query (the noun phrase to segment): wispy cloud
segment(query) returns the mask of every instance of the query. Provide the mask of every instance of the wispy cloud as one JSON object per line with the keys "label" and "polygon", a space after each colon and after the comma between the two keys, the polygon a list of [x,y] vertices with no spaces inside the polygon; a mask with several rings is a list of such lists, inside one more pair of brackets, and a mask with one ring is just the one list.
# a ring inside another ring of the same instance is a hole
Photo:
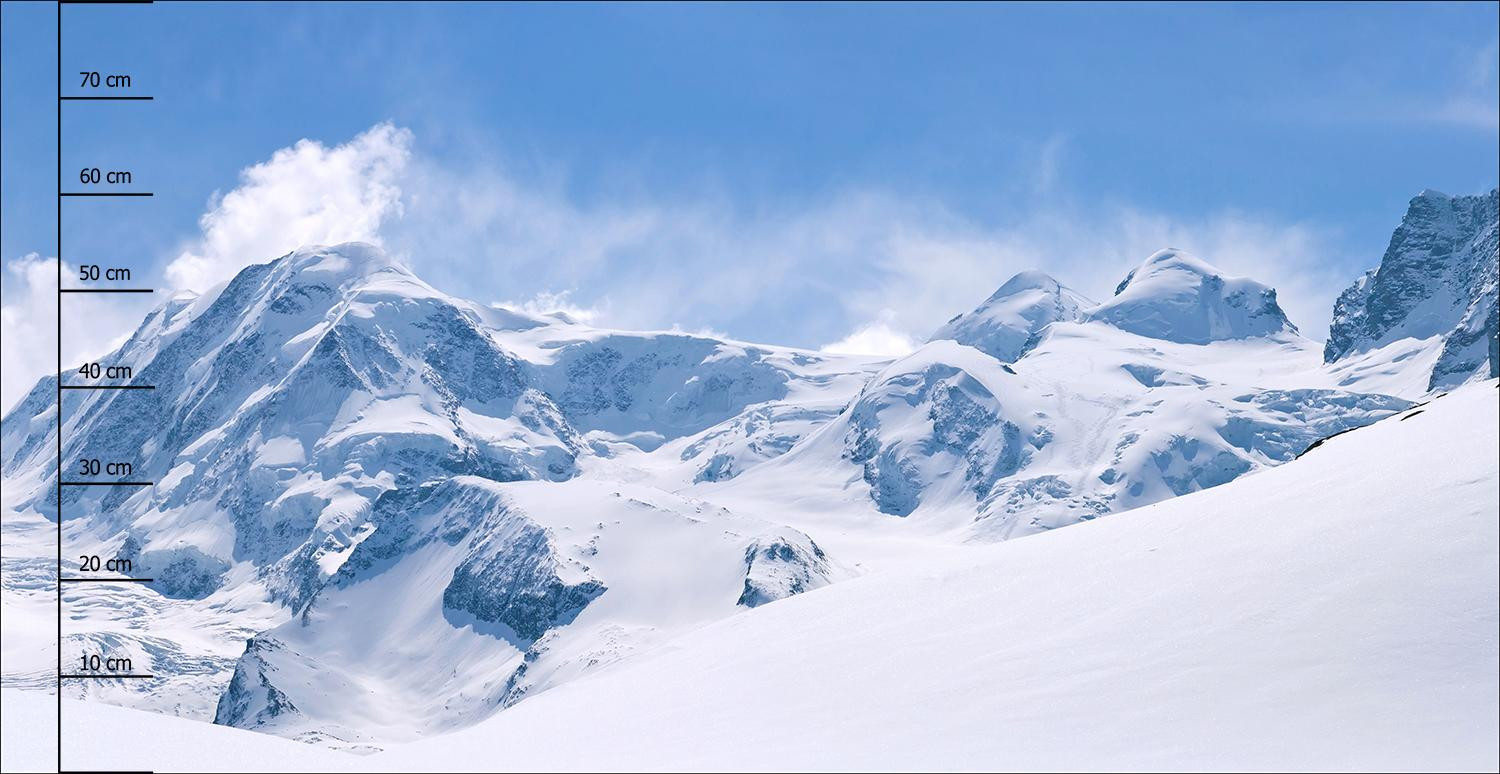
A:
{"label": "wispy cloud", "polygon": [[1032,177],[1033,188],[1037,194],[1052,194],[1057,190],[1062,177],[1063,167],[1069,143],[1068,138],[1061,134],[1054,134],[1048,137],[1036,154]]}

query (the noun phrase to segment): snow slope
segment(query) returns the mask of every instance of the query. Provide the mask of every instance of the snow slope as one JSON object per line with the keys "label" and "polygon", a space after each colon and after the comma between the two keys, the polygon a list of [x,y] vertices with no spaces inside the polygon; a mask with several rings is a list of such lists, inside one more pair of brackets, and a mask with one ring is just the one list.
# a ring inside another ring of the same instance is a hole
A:
{"label": "snow slope", "polygon": [[520,768],[937,769],[1495,769],[1500,721],[1497,714],[1500,538],[1500,403],[1493,380],[1325,443],[1294,463],[1110,519],[978,550],[963,564],[857,579],[742,615],[679,639],[670,648],[540,697],[477,728],[384,755],[383,764],[399,768],[435,755],[462,767],[483,749],[507,750],[506,763]]}
{"label": "snow slope", "polygon": [[[63,716],[67,745],[62,762],[63,771],[233,772],[238,771],[349,771],[362,764],[359,758],[348,753],[322,749],[273,736],[150,712],[95,702],[64,699]],[[0,694],[5,719],[0,740],[0,770],[7,772],[56,772],[59,767],[57,755],[56,699],[52,693],[6,688]]]}
{"label": "snow slope", "polygon": [[[374,770],[887,769],[996,769],[1493,770],[1500,765],[1500,657],[1496,634],[1500,618],[1500,402],[1495,381],[1477,383],[1378,423],[1328,440],[1290,464],[1098,522],[968,551],[966,558],[855,579],[738,614],[635,658],[537,697],[468,730],[348,761]],[[182,721],[92,705],[70,707],[83,717],[118,719],[77,747],[78,765],[105,765],[109,741],[133,739],[143,766],[200,765],[205,744],[249,744],[232,730],[175,730]],[[330,768],[320,749],[293,763],[268,739],[258,768]]]}
{"label": "snow slope", "polygon": [[251,639],[217,708],[214,722],[338,745],[412,740],[476,722],[503,707],[739,610],[817,588],[844,574],[805,534],[649,488],[592,481],[499,483],[466,475],[422,487],[407,496],[387,496],[374,508],[371,531],[315,599],[292,620]]}

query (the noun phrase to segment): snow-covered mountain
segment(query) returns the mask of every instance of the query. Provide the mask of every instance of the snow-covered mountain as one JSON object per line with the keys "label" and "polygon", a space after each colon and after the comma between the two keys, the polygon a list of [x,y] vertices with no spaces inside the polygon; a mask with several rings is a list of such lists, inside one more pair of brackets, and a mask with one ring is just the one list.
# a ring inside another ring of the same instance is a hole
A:
{"label": "snow-covered mountain", "polygon": [[1448,389],[1475,377],[1492,378],[1500,374],[1500,345],[1497,341],[1497,288],[1500,284],[1500,217],[1497,213],[1497,190],[1475,196],[1452,196],[1428,190],[1413,198],[1400,225],[1396,228],[1379,266],[1363,275],[1337,298],[1324,359],[1340,368],[1349,384],[1364,380],[1418,379],[1423,390]]}
{"label": "snow-covered mountain", "polygon": [[[1151,255],[1098,304],[1037,271],[1018,274],[977,308],[954,318],[917,351],[891,362],[666,332],[619,332],[472,302],[437,291],[376,248],[355,244],[306,248],[243,272],[203,298],[175,298],[156,309],[108,361],[131,364],[147,391],[66,392],[64,458],[126,463],[142,487],[64,489],[68,551],[126,558],[152,583],[70,593],[65,650],[108,650],[159,676],[153,682],[93,680],[68,690],[120,703],[342,747],[386,746],[477,723],[496,712],[723,620],[832,583],[965,557],[972,546],[1046,531],[1215,487],[1294,459],[1322,440],[1409,409],[1429,392],[1386,377],[1411,366],[1386,346],[1324,362],[1324,347],[1303,337],[1278,306],[1274,289],[1173,249]],[[7,621],[50,620],[56,382],[41,381],[3,421]],[[48,685],[56,654],[6,654],[6,684]],[[1494,276],[1483,268],[1448,278],[1474,301],[1441,330],[1450,332],[1494,295]],[[1494,267],[1494,193],[1488,227],[1463,248]],[[1414,304],[1386,330],[1417,331],[1424,304]],[[1466,353],[1473,343],[1454,333],[1438,348]]]}
{"label": "snow-covered mountain", "polygon": [[1205,344],[1216,341],[1298,332],[1277,304],[1275,290],[1250,279],[1226,276],[1205,262],[1178,250],[1166,249],[1153,254],[1139,267],[1131,271],[1116,289],[1114,297],[1090,311],[1087,317],[1145,337],[1191,344]]}
{"label": "snow-covered mountain", "polygon": [[[502,482],[575,480],[585,459],[595,466],[740,417],[752,403],[824,411],[822,392],[864,381],[865,362],[685,335],[611,333],[445,297],[368,245],[307,249],[244,271],[210,297],[164,305],[108,361],[137,363],[136,378],[156,390],[68,394],[65,458],[129,463],[133,479],[155,481],[151,488],[66,488],[69,549],[129,559],[153,595],[217,610],[226,598],[259,597],[275,606],[252,617],[264,631],[244,644],[236,665],[214,646],[170,658],[135,626],[114,634],[109,647],[170,680],[211,666],[229,685],[136,688],[179,712],[311,738],[390,739],[484,716],[571,667],[607,661],[668,631],[825,583],[839,568],[803,533],[607,476],[527,497],[525,488],[495,489]],[[21,513],[53,514],[52,381],[36,387],[4,423],[7,493]],[[398,660],[416,653],[450,653],[438,666],[452,689],[434,694],[431,674],[399,667],[383,679],[393,718],[386,722],[372,700],[361,717],[336,702],[324,711],[328,685],[278,687],[275,679],[305,669],[347,686],[366,684],[387,662],[346,659],[350,637]],[[673,459],[679,468],[719,466],[704,444]],[[655,573],[633,566],[646,548],[674,551]],[[763,424],[794,441],[800,424],[772,419]],[[132,686],[86,685],[127,702]],[[350,609],[344,602],[350,590],[377,603]],[[374,613],[392,605],[408,615],[390,620]],[[434,587],[411,582],[411,573],[443,581]],[[547,634],[564,628],[575,635],[566,644]],[[409,636],[415,650],[390,645]]]}

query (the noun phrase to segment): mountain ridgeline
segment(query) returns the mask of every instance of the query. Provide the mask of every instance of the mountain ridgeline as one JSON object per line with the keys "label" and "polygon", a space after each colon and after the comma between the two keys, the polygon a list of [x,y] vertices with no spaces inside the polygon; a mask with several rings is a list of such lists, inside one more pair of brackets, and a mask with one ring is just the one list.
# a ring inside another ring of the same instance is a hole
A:
{"label": "mountain ridgeline", "polygon": [[[835,355],[669,332],[619,332],[467,301],[441,293],[368,244],[308,247],[242,272],[212,293],[158,306],[108,361],[133,365],[136,381],[156,390],[66,392],[63,458],[128,463],[141,488],[67,487],[62,496],[70,548],[130,558],[146,589],[191,617],[228,599],[265,601],[269,615],[228,662],[206,659],[219,685],[211,702],[183,700],[173,711],[312,741],[352,745],[404,740],[465,724],[695,627],[863,572],[869,547],[906,524],[935,544],[1002,540],[1065,526],[1203,489],[1294,459],[1319,440],[1405,410],[1432,391],[1496,375],[1496,192],[1477,197],[1417,196],[1379,265],[1340,297],[1326,346],[1304,338],[1278,305],[1274,289],[1173,249],[1151,255],[1100,304],[1035,271],[1020,273],[973,311],[954,317],[915,352],[895,360]],[[14,509],[55,519],[55,379],[42,380],[4,419],[1,467]],[[171,685],[172,666],[151,661],[162,645],[125,633],[118,646]],[[1397,377],[1422,389],[1388,390]]]}

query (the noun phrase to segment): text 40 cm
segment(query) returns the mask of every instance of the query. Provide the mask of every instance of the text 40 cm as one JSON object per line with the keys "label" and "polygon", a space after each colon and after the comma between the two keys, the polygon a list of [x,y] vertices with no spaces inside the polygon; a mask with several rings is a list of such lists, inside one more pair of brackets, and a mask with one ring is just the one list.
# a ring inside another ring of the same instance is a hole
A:
{"label": "text 40 cm", "polygon": [[98,363],[86,363],[78,369],[78,373],[84,378],[95,379],[102,377],[112,379],[128,379],[132,377],[133,371],[132,366],[119,366],[113,365],[105,366]]}

